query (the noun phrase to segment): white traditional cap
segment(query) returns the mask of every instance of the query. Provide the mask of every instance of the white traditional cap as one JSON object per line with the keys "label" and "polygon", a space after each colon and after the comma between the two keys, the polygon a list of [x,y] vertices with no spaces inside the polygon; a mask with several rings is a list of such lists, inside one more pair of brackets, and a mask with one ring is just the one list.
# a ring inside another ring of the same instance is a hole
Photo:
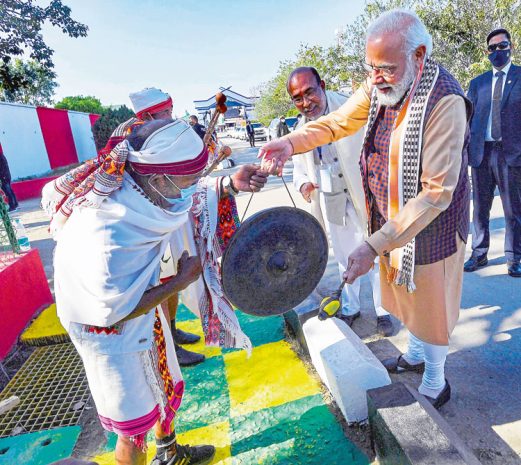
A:
{"label": "white traditional cap", "polygon": [[169,94],[163,92],[159,89],[151,87],[153,88],[146,88],[137,92],[129,94],[133,109],[137,117],[141,119],[144,113],[147,112],[153,114],[166,109],[172,105],[172,99]]}
{"label": "white traditional cap", "polygon": [[198,173],[205,168],[208,160],[208,151],[200,138],[187,123],[181,120],[177,120],[158,129],[147,138],[139,151],[130,151],[128,157],[134,169],[139,173],[144,175],[158,173],[173,175],[186,175]]}

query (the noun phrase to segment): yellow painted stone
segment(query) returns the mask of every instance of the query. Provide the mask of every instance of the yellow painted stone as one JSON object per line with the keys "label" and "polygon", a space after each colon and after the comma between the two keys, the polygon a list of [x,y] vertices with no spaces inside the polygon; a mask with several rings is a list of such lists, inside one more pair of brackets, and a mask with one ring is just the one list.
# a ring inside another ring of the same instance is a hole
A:
{"label": "yellow painted stone", "polygon": [[68,337],[65,330],[58,319],[56,309],[56,305],[54,304],[45,309],[33,322],[26,331],[22,334],[21,339],[23,341],[28,341],[37,339],[53,337]]}
{"label": "yellow painted stone", "polygon": [[196,334],[200,336],[201,338],[197,343],[183,346],[185,349],[196,352],[204,354],[206,358],[210,358],[216,356],[221,355],[222,351],[219,347],[210,347],[205,345],[203,332],[200,320],[197,319],[185,321],[175,323],[178,328],[184,331]]}
{"label": "yellow painted stone", "polygon": [[[222,422],[213,424],[209,426],[192,430],[178,435],[178,442],[181,444],[199,445],[208,444],[213,445],[216,449],[215,457],[209,465],[232,465],[231,456],[231,448],[228,422]],[[89,459],[101,465],[116,465],[113,451]],[[148,442],[147,463],[151,461],[156,452],[156,448],[155,441]]]}
{"label": "yellow painted stone", "polygon": [[224,355],[226,374],[229,386],[230,406],[231,417],[234,417],[296,400],[301,398],[319,393],[320,389],[318,382],[311,377],[303,364],[287,342],[279,341],[254,348],[249,360],[245,351],[232,352]]}

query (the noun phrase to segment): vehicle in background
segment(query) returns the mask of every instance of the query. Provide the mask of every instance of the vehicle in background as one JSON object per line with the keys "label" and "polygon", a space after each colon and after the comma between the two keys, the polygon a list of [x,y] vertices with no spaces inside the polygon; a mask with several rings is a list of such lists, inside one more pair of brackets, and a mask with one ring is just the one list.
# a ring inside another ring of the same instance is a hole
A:
{"label": "vehicle in background", "polygon": [[237,125],[236,125],[231,132],[231,137],[236,138],[236,139],[239,138],[240,130],[241,127]]}
{"label": "vehicle in background", "polygon": [[[234,127],[228,129],[228,136],[234,138],[247,141],[248,139],[246,128],[245,124],[238,124]],[[267,130],[263,124],[259,122],[252,122],[253,127],[255,132],[255,140],[267,140]]]}
{"label": "vehicle in background", "polygon": [[252,122],[252,125],[254,129],[255,135],[255,140],[267,141],[267,130],[263,124],[259,122]]}
{"label": "vehicle in background", "polygon": [[237,130],[237,138],[240,140],[248,140],[245,126],[240,126]]}
{"label": "vehicle in background", "polygon": [[[270,141],[277,138],[277,127],[280,120],[279,118],[274,118],[270,123],[270,124],[267,129],[267,136],[269,141]],[[297,117],[286,117],[285,120],[290,132],[294,130],[296,125],[298,121]]]}

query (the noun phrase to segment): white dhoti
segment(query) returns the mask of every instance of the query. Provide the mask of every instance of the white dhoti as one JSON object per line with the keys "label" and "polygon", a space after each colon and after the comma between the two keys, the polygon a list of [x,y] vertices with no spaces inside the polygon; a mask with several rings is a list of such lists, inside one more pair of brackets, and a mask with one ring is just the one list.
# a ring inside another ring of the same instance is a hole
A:
{"label": "white dhoti", "polygon": [[[180,406],[184,390],[184,384],[176,356],[172,336],[163,313],[152,311],[143,317],[110,327],[104,328],[72,323],[69,329],[70,337],[82,359],[91,392],[102,426],[107,430],[132,439],[138,448],[145,448],[145,434],[159,421],[164,431],[169,433],[177,410]],[[139,350],[137,337],[142,334],[138,327],[145,323],[142,319],[146,320],[155,319],[153,329],[149,337],[153,342],[148,350]],[[128,342],[122,344],[114,344],[114,339],[122,339]]]}

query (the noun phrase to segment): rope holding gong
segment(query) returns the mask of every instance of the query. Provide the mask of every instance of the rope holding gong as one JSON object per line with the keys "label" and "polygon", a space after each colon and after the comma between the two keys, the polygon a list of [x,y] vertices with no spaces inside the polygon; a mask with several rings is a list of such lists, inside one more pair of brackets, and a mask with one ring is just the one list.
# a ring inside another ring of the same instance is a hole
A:
{"label": "rope holding gong", "polygon": [[[282,180],[286,190],[289,196],[294,208],[298,208],[291,194],[283,175],[280,176]],[[255,193],[253,191],[248,201],[246,208],[240,221],[242,223],[245,217],[253,197]]]}

